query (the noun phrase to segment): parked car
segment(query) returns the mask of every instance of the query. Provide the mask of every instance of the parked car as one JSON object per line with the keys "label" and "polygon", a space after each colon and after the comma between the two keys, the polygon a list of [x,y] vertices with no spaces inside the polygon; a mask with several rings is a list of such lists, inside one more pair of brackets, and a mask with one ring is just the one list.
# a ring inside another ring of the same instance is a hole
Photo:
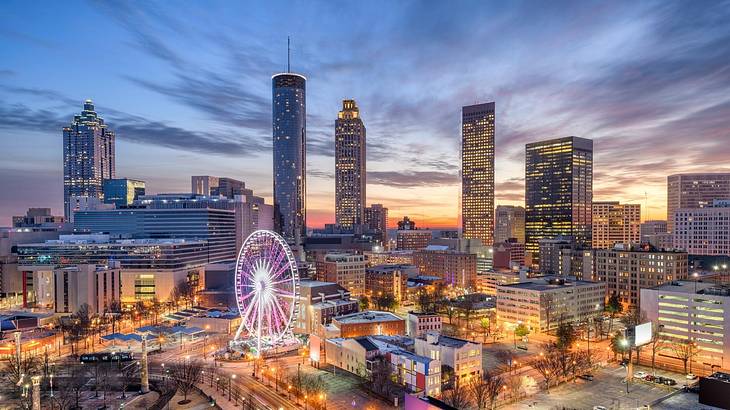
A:
{"label": "parked car", "polygon": [[595,406],[594,405],[593,410],[609,410],[606,407],[602,406]]}
{"label": "parked car", "polygon": [[579,375],[578,378],[588,381],[592,381],[594,380],[594,376],[591,374],[581,374],[583,375]]}
{"label": "parked car", "polygon": [[673,386],[677,384],[676,380],[669,378],[662,378],[664,379],[663,383],[666,385],[671,386]]}
{"label": "parked car", "polygon": [[697,379],[697,377],[696,375],[692,373],[689,373],[684,377],[688,380],[693,380]]}
{"label": "parked car", "polygon": [[643,379],[650,382],[653,382],[656,378],[655,376],[651,375],[645,375],[647,376]]}
{"label": "parked car", "polygon": [[648,374],[646,372],[640,371],[639,372],[635,372],[633,377],[636,378],[640,379],[644,379]]}
{"label": "parked car", "polygon": [[653,379],[654,384],[655,383],[660,384],[664,384],[665,377],[658,376]]}

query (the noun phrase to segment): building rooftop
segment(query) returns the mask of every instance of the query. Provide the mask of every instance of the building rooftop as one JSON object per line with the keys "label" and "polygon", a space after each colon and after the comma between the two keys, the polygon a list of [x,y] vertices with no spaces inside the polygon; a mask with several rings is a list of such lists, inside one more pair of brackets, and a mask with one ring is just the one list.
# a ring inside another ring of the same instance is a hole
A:
{"label": "building rooftop", "polygon": [[365,348],[365,350],[369,352],[379,350],[379,347],[375,344],[367,337],[360,337],[355,339],[356,342]]}
{"label": "building rooftop", "polygon": [[515,288],[538,291],[544,291],[569,287],[590,286],[601,284],[601,282],[596,282],[568,279],[563,277],[553,276],[547,276],[530,279],[530,281],[513,284],[498,285],[498,288]]}
{"label": "building rooftop", "polygon": [[390,352],[393,354],[400,356],[405,357],[413,361],[425,364],[429,364],[432,360],[435,360],[428,357],[414,354],[405,350],[400,349]]}
{"label": "building rooftop", "polygon": [[730,296],[730,285],[719,285],[714,283],[697,281],[674,281],[652,288],[653,290],[664,291],[692,294],[700,294],[718,296]]}
{"label": "building rooftop", "polygon": [[460,348],[469,344],[474,344],[468,340],[447,336],[443,335],[434,333],[428,333],[426,337],[430,344],[445,346],[455,348]]}
{"label": "building rooftop", "polygon": [[350,324],[391,321],[400,321],[404,320],[391,312],[379,311],[364,311],[336,317],[332,320],[345,324]]}

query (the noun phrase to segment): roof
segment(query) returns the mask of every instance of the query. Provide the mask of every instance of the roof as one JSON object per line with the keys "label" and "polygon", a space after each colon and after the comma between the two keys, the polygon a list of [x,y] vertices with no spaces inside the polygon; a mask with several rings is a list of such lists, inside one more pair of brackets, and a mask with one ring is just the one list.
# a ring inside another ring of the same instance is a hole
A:
{"label": "roof", "polygon": [[350,324],[391,321],[402,321],[403,319],[396,315],[390,312],[380,311],[363,311],[333,318],[333,320],[342,323]]}
{"label": "roof", "polygon": [[459,348],[466,346],[468,344],[473,344],[470,341],[453,337],[442,335],[439,334],[436,343],[431,343],[435,344],[448,347]]}
{"label": "roof", "polygon": [[413,361],[425,364],[428,364],[434,360],[436,360],[425,356],[416,355],[416,354],[403,350],[397,350],[390,353],[393,354],[407,358]]}
{"label": "roof", "polygon": [[652,290],[673,292],[691,294],[702,294],[716,296],[730,296],[730,286],[726,285],[718,285],[710,282],[694,281],[674,281],[649,289]]}
{"label": "roof", "polygon": [[543,291],[573,287],[601,285],[601,282],[594,282],[569,279],[563,277],[551,276],[545,276],[543,277],[535,278],[529,281],[511,284],[498,285],[498,288],[502,287],[515,288],[538,291]]}
{"label": "roof", "polygon": [[378,346],[371,341],[368,337],[360,337],[355,339],[356,342],[365,348],[365,350],[369,352],[379,350]]}

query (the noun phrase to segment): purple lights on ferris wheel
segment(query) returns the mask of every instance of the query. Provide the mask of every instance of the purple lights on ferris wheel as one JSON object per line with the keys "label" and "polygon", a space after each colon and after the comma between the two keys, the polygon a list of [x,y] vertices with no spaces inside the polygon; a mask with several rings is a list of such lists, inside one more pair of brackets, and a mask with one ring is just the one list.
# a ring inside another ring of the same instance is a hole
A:
{"label": "purple lights on ferris wheel", "polygon": [[291,334],[292,323],[298,312],[299,280],[296,262],[293,253],[281,236],[272,231],[260,230],[251,234],[244,243],[237,258],[235,281],[235,291],[237,303],[242,322],[236,334],[235,340],[245,339],[256,342],[257,355],[261,352],[263,346],[272,346]]}

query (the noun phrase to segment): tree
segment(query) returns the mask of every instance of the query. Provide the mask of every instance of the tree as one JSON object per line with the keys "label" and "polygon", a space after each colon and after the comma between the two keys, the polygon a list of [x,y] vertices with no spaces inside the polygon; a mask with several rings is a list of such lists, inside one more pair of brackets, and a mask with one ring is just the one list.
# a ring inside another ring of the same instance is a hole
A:
{"label": "tree", "polygon": [[188,394],[193,390],[196,384],[200,382],[202,376],[203,364],[197,360],[185,360],[183,361],[177,361],[170,366],[170,378],[175,384],[178,390],[183,394],[184,398],[183,400],[178,402],[179,405],[187,404],[191,401],[187,399]]}
{"label": "tree", "polygon": [[71,365],[67,371],[67,375],[63,379],[62,385],[59,387],[59,391],[68,391],[73,399],[75,406],[74,408],[80,408],[80,402],[82,393],[85,386],[88,381],[87,370],[83,365]]}
{"label": "tree", "polygon": [[122,398],[126,398],[126,392],[129,386],[140,380],[140,374],[139,376],[140,366],[138,362],[133,362],[125,365],[122,369],[120,375],[120,379],[122,387]]}
{"label": "tree", "polygon": [[659,332],[659,329],[656,323],[652,323],[652,337],[650,341],[647,346],[650,348],[651,353],[652,373],[655,374],[655,363],[656,355],[660,352],[669,348],[669,344],[667,339],[664,335]]}
{"label": "tree", "polygon": [[379,356],[374,358],[371,370],[371,388],[374,392],[384,396],[389,396],[390,390],[390,385],[392,373],[392,367],[384,356]]}
{"label": "tree", "polygon": [[697,354],[697,348],[695,343],[691,341],[687,340],[680,340],[672,342],[671,346],[673,351],[677,358],[683,362],[684,369],[684,373],[687,374],[688,372],[688,362],[690,373],[691,371],[691,361],[693,357]]}
{"label": "tree", "polygon": [[481,377],[476,377],[472,379],[469,386],[471,395],[474,399],[476,405],[479,410],[481,410],[494,407],[494,403],[504,385],[504,379],[498,375],[493,375],[490,373],[486,373]]}
{"label": "tree", "polygon": [[480,320],[479,324],[483,335],[483,342],[486,343],[486,339],[489,332],[491,326],[491,322],[490,318],[486,317],[485,317]]}
{"label": "tree", "polygon": [[36,356],[21,356],[20,360],[12,353],[4,362],[2,366],[2,373],[0,377],[6,381],[9,385],[17,385],[21,380],[21,378],[37,374],[41,372],[42,365]]}
{"label": "tree", "polygon": [[[624,316],[621,317],[621,321],[627,329],[631,328],[643,323],[647,322],[646,315],[642,312],[636,306],[631,306]],[[636,356],[636,364],[639,364],[639,358],[641,346],[635,346]]]}
{"label": "tree", "polygon": [[418,291],[416,299],[416,304],[419,310],[424,313],[428,313],[433,311],[433,301],[431,296],[426,290],[422,289]]}
{"label": "tree", "polygon": [[361,295],[358,301],[360,310],[363,311],[368,310],[368,309],[370,306],[370,301],[368,297],[364,295]]}
{"label": "tree", "polygon": [[523,338],[529,334],[530,332],[528,328],[525,324],[519,323],[515,328],[513,333],[515,348],[516,346],[516,338],[518,337],[522,339]]}
{"label": "tree", "polygon": [[461,308],[466,324],[467,329],[471,330],[471,318],[475,310],[475,308],[474,303],[470,300],[466,300],[461,303]]}
{"label": "tree", "polygon": [[567,322],[561,322],[557,330],[556,337],[557,335],[557,344],[558,348],[563,349],[569,349],[577,339],[577,334],[571,323]]}
{"label": "tree", "polygon": [[501,349],[494,352],[494,357],[498,359],[501,364],[506,365],[509,372],[513,371],[512,370],[512,365],[515,363],[516,355],[513,351],[506,349]]}
{"label": "tree", "polygon": [[450,306],[447,307],[446,312],[447,315],[449,320],[449,324],[453,324],[453,318],[455,314],[455,312],[454,307],[450,305]]}
{"label": "tree", "polygon": [[622,360],[630,349],[629,345],[625,337],[618,331],[611,339],[611,349],[614,354],[614,360],[618,354],[621,354]]}
{"label": "tree", "polygon": [[451,386],[451,388],[443,391],[443,401],[453,407],[460,409],[468,408],[470,403],[470,391],[467,384],[460,381],[458,376]]}
{"label": "tree", "polygon": [[612,328],[613,320],[617,314],[621,313],[622,307],[620,300],[617,294],[613,293],[609,298],[605,306],[605,311],[610,314],[610,318],[608,332],[610,335]]}
{"label": "tree", "polygon": [[377,297],[376,302],[378,309],[391,311],[395,309],[397,305],[397,302],[392,294],[384,294]]}

